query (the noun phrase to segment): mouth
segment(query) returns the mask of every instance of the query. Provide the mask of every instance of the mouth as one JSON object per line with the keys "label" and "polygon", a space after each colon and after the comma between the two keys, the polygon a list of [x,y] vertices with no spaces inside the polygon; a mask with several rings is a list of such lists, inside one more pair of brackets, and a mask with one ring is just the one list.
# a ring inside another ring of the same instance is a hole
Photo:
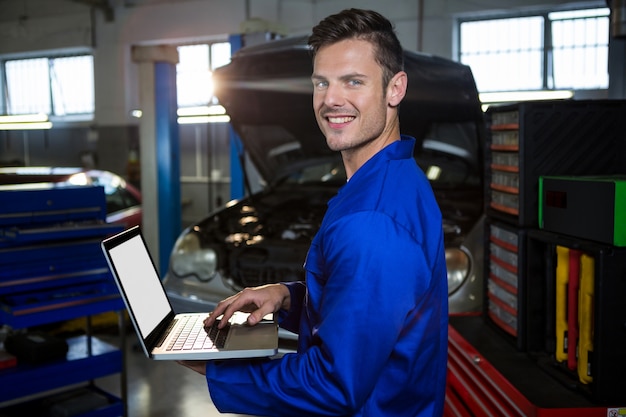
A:
{"label": "mouth", "polygon": [[350,115],[339,115],[325,114],[324,117],[328,123],[330,128],[335,129],[339,129],[347,125],[356,119],[356,116]]}
{"label": "mouth", "polygon": [[331,124],[343,124],[348,123],[355,119],[355,117],[353,116],[328,116],[327,119]]}

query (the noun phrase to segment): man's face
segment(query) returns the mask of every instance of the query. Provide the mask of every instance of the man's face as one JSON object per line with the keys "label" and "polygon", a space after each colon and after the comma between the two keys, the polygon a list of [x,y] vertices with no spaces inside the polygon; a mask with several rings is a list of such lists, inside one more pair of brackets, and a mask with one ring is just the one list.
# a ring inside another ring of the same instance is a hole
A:
{"label": "man's face", "polygon": [[382,69],[376,61],[374,55],[374,47],[370,42],[355,39],[341,41],[321,48],[315,56],[312,80],[314,85],[313,106],[318,124],[327,141],[328,146],[334,151],[355,151],[368,145],[390,131],[390,117],[388,113],[387,89],[382,87]]}

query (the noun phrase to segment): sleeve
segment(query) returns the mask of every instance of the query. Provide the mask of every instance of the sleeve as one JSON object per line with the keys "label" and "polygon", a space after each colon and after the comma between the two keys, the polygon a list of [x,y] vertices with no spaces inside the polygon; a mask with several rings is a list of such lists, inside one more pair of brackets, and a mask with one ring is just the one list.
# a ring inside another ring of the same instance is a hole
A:
{"label": "sleeve", "polygon": [[337,221],[325,233],[321,257],[317,265],[307,266],[307,281],[309,302],[315,306],[306,312],[314,324],[310,334],[311,342],[307,350],[297,354],[286,354],[280,359],[257,362],[246,361],[213,363],[207,364],[207,381],[214,404],[222,412],[283,416],[304,415],[350,415],[361,409],[377,382],[391,355],[403,329],[403,323],[415,305],[418,292],[422,292],[428,284],[414,278],[420,269],[424,271],[424,258],[420,246],[410,238],[407,232],[382,213],[362,212]]}
{"label": "sleeve", "polygon": [[289,311],[280,310],[279,315],[279,323],[282,328],[297,334],[299,333],[299,326],[303,302],[306,291],[306,286],[304,281],[296,281],[294,282],[284,282],[283,284],[289,289],[291,306]]}

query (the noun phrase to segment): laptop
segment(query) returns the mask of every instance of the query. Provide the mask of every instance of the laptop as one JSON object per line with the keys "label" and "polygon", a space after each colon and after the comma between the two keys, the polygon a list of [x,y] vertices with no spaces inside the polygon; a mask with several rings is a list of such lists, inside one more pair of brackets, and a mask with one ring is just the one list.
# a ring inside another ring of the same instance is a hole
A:
{"label": "laptop", "polygon": [[[278,351],[278,327],[272,315],[267,316],[255,326],[246,325],[247,314],[239,312],[233,315],[225,329],[204,328],[203,323],[208,313],[174,313],[139,226],[135,226],[101,241],[101,247],[125,304],[143,350],[147,357],[156,360],[204,360],[274,356]],[[187,337],[186,341],[177,340],[181,335]],[[196,337],[193,341],[189,337]]]}

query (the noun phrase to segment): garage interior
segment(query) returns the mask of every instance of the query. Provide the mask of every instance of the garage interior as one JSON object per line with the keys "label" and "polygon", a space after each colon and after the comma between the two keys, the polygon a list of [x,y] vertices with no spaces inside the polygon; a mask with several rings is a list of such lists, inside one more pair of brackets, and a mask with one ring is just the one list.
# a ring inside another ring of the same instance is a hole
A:
{"label": "garage interior", "polygon": [[[601,416],[626,414],[626,391],[622,385],[626,366],[626,318],[623,300],[626,295],[626,4],[623,0],[559,1],[514,0],[510,1],[390,0],[385,2],[338,0],[0,0],[0,172],[18,167],[75,167],[113,172],[141,192],[141,226],[157,270],[164,276],[170,269],[170,255],[183,231],[232,201],[260,191],[268,185],[238,137],[206,77],[239,50],[304,35],[324,17],[350,7],[373,8],[392,20],[404,49],[466,64],[473,73],[482,107],[484,141],[481,145],[482,211],[479,241],[463,243],[477,245],[474,271],[481,283],[479,293],[464,295],[473,305],[450,316],[448,382],[444,416]],[[100,251],[99,241],[129,226],[107,221],[107,203],[98,186],[52,190],[44,186],[35,195],[0,179],[0,365],[0,415],[161,416],[222,415],[211,402],[204,378],[170,361],[150,361],[141,350]],[[65,221],[94,221],[99,225],[84,232],[54,226]],[[62,260],[67,250],[91,260],[78,270]],[[73,83],[88,87],[72,101],[63,89]],[[29,114],[43,116],[41,128],[14,117]],[[45,353],[31,343],[34,336],[46,341]],[[80,278],[95,268],[106,269],[84,282]],[[51,199],[63,200],[63,208],[50,210]],[[292,350],[293,340],[284,340],[280,352]],[[516,34],[506,22],[522,19]],[[504,57],[510,65],[501,68],[492,63]],[[86,349],[87,360],[70,363]],[[89,301],[89,295],[97,286],[99,299]],[[33,233],[33,225],[47,230]]]}

